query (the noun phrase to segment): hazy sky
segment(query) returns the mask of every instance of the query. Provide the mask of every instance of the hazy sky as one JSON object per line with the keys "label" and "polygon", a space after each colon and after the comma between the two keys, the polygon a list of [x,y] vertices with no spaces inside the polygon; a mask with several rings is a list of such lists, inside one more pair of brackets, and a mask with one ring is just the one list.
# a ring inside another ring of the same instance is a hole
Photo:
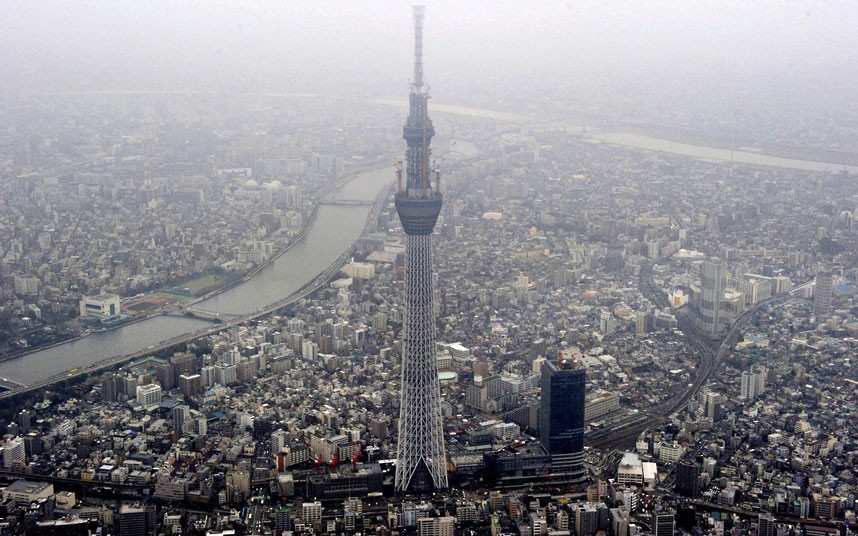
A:
{"label": "hazy sky", "polygon": [[[411,2],[391,0],[335,1],[286,0],[274,2],[179,1],[0,1],[0,71],[5,89],[204,89],[315,90],[320,87],[388,90],[389,95],[404,92],[410,72],[412,48]],[[720,72],[787,71],[799,74],[828,70],[855,72],[858,54],[858,3],[853,0],[788,1],[762,0],[509,1],[428,0],[425,29],[425,71],[429,84],[459,88],[492,85],[542,83],[549,76],[617,79],[627,70],[641,76],[674,72],[689,76],[715,77]]]}

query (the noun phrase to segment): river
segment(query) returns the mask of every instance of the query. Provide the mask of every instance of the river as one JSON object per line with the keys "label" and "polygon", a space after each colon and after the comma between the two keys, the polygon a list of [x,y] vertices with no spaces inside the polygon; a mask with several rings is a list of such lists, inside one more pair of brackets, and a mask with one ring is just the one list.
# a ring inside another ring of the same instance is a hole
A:
{"label": "river", "polygon": [[[322,205],[315,221],[303,239],[251,278],[211,298],[195,304],[196,308],[214,312],[243,315],[281,301],[314,279],[354,244],[361,234],[372,207],[368,205]],[[108,331],[97,333],[0,363],[0,377],[25,385],[43,381],[74,368],[84,368],[109,359],[144,351],[148,348],[175,338],[192,334],[213,326],[209,322],[188,317],[157,316]],[[333,196],[336,200],[373,201],[382,189],[394,183],[393,166],[361,173]]]}
{"label": "river", "polygon": [[858,166],[853,166],[814,161],[786,158],[743,150],[733,150],[681,143],[639,134],[624,132],[597,132],[589,134],[588,138],[602,142],[641,149],[661,152],[696,158],[726,162],[733,162],[761,166],[787,168],[816,172],[838,172],[845,169],[852,173],[858,172]]}

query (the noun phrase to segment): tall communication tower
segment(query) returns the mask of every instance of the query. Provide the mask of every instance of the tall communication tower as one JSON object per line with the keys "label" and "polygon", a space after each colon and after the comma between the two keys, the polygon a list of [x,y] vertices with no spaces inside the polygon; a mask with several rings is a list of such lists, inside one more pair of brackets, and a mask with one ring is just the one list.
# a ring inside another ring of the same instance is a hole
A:
{"label": "tall communication tower", "polygon": [[428,93],[423,90],[422,39],[424,6],[415,6],[413,10],[415,37],[414,77],[409,96],[409,114],[402,134],[407,143],[406,158],[406,184],[402,185],[402,166],[397,166],[398,190],[395,197],[395,205],[406,236],[403,344],[400,418],[395,487],[397,493],[422,492],[447,488],[446,458],[444,449],[439,384],[435,347],[436,342],[431,255],[431,236],[442,206],[442,194],[438,191],[437,178],[434,190],[429,177],[430,142],[435,132],[427,113]]}

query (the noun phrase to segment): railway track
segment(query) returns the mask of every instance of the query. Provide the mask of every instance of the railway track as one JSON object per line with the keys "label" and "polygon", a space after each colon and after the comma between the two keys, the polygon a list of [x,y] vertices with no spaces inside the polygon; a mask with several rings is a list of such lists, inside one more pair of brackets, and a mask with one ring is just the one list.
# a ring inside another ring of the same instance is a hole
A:
{"label": "railway track", "polygon": [[[720,366],[726,353],[733,345],[739,332],[761,307],[783,302],[791,297],[785,294],[754,306],[744,312],[732,323],[725,335],[716,341],[701,335],[689,317],[680,317],[679,326],[686,344],[695,350],[699,357],[696,374],[689,388],[658,404],[646,411],[636,414],[586,436],[585,441],[588,446],[598,448],[619,447],[636,437],[643,431],[657,427],[669,416],[684,407],[711,378]],[[668,307],[668,301],[663,291],[652,281],[652,267],[648,264],[641,268],[639,279],[639,287],[644,296],[660,308]]]}

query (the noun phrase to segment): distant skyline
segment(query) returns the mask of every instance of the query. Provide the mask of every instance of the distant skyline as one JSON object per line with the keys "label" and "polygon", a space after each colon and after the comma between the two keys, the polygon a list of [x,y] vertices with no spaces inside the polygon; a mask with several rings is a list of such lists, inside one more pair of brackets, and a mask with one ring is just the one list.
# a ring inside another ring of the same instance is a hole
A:
{"label": "distant skyline", "polygon": [[[0,5],[0,69],[4,74],[4,92],[51,90],[208,89],[234,91],[379,91],[389,95],[405,93],[411,59],[410,6],[414,2],[383,0],[321,3],[308,1],[228,3],[201,2],[16,2],[1,0]],[[664,75],[698,82],[702,79],[772,73],[798,79],[828,75],[840,79],[853,76],[858,61],[857,3],[846,1],[650,1],[548,1],[531,4],[507,0],[462,2],[426,1],[426,79],[433,86],[462,92],[488,86],[492,94],[503,94],[498,85],[514,91],[529,84],[572,83],[585,88],[619,80]]]}

